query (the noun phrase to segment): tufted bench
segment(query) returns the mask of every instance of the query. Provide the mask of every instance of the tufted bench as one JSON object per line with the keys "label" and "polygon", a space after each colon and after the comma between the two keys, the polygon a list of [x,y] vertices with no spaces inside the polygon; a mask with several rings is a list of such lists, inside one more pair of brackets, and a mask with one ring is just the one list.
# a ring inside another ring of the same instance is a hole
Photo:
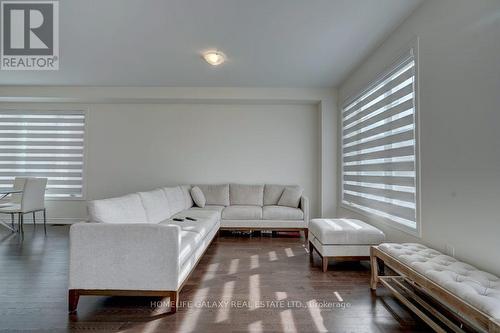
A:
{"label": "tufted bench", "polygon": [[[388,281],[396,282],[399,287],[405,288],[401,282],[393,277],[378,277],[377,266],[372,264],[381,259],[385,264],[398,273],[400,278],[422,288],[427,293],[454,311],[458,316],[487,331],[494,332],[500,332],[500,278],[487,272],[481,271],[474,267],[421,244],[409,243],[398,244],[394,243],[384,243],[371,248],[372,272],[371,288],[375,291],[377,282],[381,282],[393,292],[398,291]],[[441,318],[446,324],[447,318]],[[409,308],[414,310],[411,303]]]}

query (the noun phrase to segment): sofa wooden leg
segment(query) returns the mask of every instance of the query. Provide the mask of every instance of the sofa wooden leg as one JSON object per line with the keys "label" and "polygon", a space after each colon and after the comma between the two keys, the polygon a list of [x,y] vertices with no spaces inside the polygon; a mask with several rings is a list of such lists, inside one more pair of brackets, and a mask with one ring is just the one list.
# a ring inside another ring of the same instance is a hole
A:
{"label": "sofa wooden leg", "polygon": [[305,240],[307,241],[308,239],[308,229],[306,228],[302,231],[304,231]]}
{"label": "sofa wooden leg", "polygon": [[371,290],[376,290],[378,282],[378,265],[377,258],[374,254],[373,252],[373,248],[371,248],[370,264],[371,268],[371,273],[370,286]]}
{"label": "sofa wooden leg", "polygon": [[328,257],[323,256],[322,259],[322,268],[323,272],[327,272],[328,268]]}
{"label": "sofa wooden leg", "polygon": [[176,313],[178,307],[179,301],[179,293],[177,292],[172,292],[170,296],[170,304],[171,308],[170,309],[170,313]]}
{"label": "sofa wooden leg", "polygon": [[71,313],[76,311],[77,309],[78,304],[80,295],[79,296],[78,290],[70,289],[68,292],[68,311]]}

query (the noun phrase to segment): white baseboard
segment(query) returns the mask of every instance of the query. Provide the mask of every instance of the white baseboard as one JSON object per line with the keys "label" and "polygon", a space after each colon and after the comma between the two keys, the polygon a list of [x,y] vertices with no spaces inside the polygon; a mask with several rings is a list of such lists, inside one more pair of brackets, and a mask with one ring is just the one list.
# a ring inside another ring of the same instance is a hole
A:
{"label": "white baseboard", "polygon": [[[47,224],[66,224],[68,225],[80,222],[84,222],[87,220],[84,218],[48,218],[47,220]],[[28,214],[26,214],[24,218],[24,224],[33,224],[33,220],[30,216],[28,219]],[[0,215],[0,219],[4,222],[8,224],[12,223],[11,222],[10,217],[8,217],[2,218]],[[43,218],[37,216],[36,220],[36,224],[43,224]],[[17,218],[16,216],[15,222],[17,225]]]}

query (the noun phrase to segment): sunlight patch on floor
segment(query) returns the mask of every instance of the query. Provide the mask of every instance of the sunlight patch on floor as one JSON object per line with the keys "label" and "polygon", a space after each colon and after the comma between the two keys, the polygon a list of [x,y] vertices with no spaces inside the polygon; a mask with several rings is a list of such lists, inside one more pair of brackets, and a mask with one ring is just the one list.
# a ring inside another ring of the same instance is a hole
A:
{"label": "sunlight patch on floor", "polygon": [[295,255],[292,249],[290,248],[285,248],[285,252],[287,256],[287,257],[291,257],[295,256]]}
{"label": "sunlight patch on floor", "polygon": [[249,305],[251,310],[255,310],[256,308],[257,302],[259,302],[261,297],[260,284],[260,275],[256,274],[249,276]]}
{"label": "sunlight patch on floor", "polygon": [[207,281],[213,279],[215,276],[219,266],[219,263],[208,264],[207,270],[203,278],[203,281]]}
{"label": "sunlight patch on floor", "polygon": [[281,312],[280,313],[282,327],[284,332],[288,332],[292,333],[294,332],[298,332],[294,321],[292,311],[291,309],[288,309]]}
{"label": "sunlight patch on floor", "polygon": [[337,291],[335,291],[334,294],[337,299],[339,302],[343,302],[344,301],[343,299]]}
{"label": "sunlight patch on floor", "polygon": [[286,292],[276,292],[275,295],[276,293],[276,297],[278,301],[286,299],[288,296]]}
{"label": "sunlight patch on floor", "polygon": [[251,333],[261,333],[263,332],[263,328],[262,321],[257,321],[248,325],[248,332]]}
{"label": "sunlight patch on floor", "polygon": [[271,251],[268,253],[269,257],[269,261],[276,261],[278,259],[277,256],[276,251]]}
{"label": "sunlight patch on floor", "polygon": [[230,265],[228,272],[228,274],[233,274],[237,273],[240,259],[232,259]]}
{"label": "sunlight patch on floor", "polygon": [[311,318],[312,318],[318,332],[328,332],[327,328],[325,327],[323,318],[321,315],[321,311],[319,307],[317,305],[317,301],[315,300],[311,300],[306,304],[308,304],[308,308]]}
{"label": "sunlight patch on floor", "polygon": [[[223,292],[221,296],[221,300],[224,301],[230,302],[232,299],[235,285],[235,281],[230,281],[225,283],[223,288]],[[219,308],[218,311],[215,323],[219,323],[229,319],[230,306],[228,305],[224,305]]]}
{"label": "sunlight patch on floor", "polygon": [[[183,319],[179,331],[184,332],[193,332],[196,327],[201,312],[207,310],[199,307],[190,307]],[[206,299],[208,292],[210,288],[206,287],[198,290],[195,294],[192,299],[193,303],[200,302]]]}
{"label": "sunlight patch on floor", "polygon": [[259,255],[252,255],[250,259],[250,269],[255,269],[259,267]]}

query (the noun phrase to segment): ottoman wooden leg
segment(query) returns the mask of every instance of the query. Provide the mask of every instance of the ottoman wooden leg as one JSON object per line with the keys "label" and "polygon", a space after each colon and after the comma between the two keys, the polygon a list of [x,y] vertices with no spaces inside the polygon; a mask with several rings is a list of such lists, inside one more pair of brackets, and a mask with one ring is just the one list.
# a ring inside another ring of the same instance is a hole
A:
{"label": "ottoman wooden leg", "polygon": [[313,255],[314,247],[312,243],[310,241],[309,243],[309,254],[310,262],[313,262]]}
{"label": "ottoman wooden leg", "polygon": [[322,268],[323,272],[327,272],[328,268],[328,257],[323,256],[322,259]]}

